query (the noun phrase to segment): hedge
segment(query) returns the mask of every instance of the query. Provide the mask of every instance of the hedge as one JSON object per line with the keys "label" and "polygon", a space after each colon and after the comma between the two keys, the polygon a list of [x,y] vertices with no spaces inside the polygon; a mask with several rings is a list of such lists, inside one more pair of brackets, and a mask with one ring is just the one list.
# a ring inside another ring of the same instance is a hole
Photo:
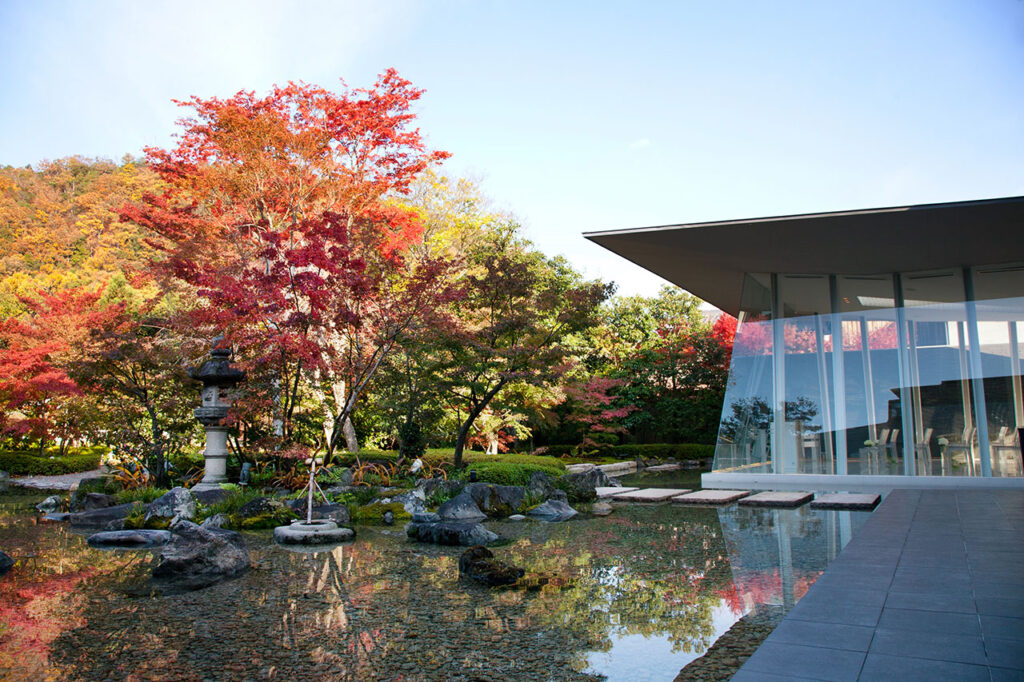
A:
{"label": "hedge", "polygon": [[5,471],[14,476],[35,475],[61,475],[88,471],[98,468],[102,452],[90,451],[62,456],[40,456],[32,452],[24,451],[0,451],[0,471]]}
{"label": "hedge", "polygon": [[[678,459],[701,459],[713,457],[715,445],[701,444],[679,444],[658,443],[654,444],[632,444],[608,446],[602,446],[599,451],[601,455],[614,457],[620,459],[631,459],[637,457],[664,459],[672,457]],[[558,457],[575,454],[579,445],[559,444],[544,446],[541,456]]]}
{"label": "hedge", "polygon": [[564,472],[564,468],[557,466],[528,463],[518,463],[499,461],[476,461],[467,465],[467,471],[475,471],[477,475],[477,480],[498,485],[525,486],[529,483],[530,475],[537,470],[554,478],[560,477]]}

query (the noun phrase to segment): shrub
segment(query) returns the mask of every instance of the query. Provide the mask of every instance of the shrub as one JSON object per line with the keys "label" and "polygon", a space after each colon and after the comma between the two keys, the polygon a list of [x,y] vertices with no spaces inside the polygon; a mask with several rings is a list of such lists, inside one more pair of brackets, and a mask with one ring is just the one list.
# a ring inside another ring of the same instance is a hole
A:
{"label": "shrub", "polygon": [[423,436],[420,424],[414,420],[408,420],[399,425],[398,431],[398,435],[401,442],[400,454],[407,459],[411,460],[416,458],[420,458],[426,453],[426,442]]}
{"label": "shrub", "polygon": [[118,505],[136,501],[148,504],[168,492],[167,488],[147,487],[131,489],[126,489],[118,491],[114,496]]}
{"label": "shrub", "polygon": [[613,456],[622,459],[631,459],[637,457],[663,459],[671,457],[678,459],[701,459],[713,457],[715,446],[703,444],[631,444],[614,446],[610,451]]}
{"label": "shrub", "polygon": [[459,475],[467,478],[470,470],[477,471],[477,480],[498,485],[526,486],[531,475],[535,470],[556,478],[560,477],[564,472],[564,467],[533,463],[518,463],[503,461],[477,461],[469,464],[464,472]]}
{"label": "shrub", "polygon": [[28,451],[5,451],[0,453],[0,470],[5,471],[14,476],[33,475],[61,475],[89,471],[99,467],[102,452],[96,451],[88,451],[69,454],[62,457],[58,456],[40,456]]}

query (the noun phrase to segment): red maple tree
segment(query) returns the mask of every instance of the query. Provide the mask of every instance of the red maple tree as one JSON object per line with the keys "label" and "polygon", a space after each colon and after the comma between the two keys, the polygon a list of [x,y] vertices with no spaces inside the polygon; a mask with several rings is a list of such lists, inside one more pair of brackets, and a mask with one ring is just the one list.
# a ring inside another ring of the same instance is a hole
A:
{"label": "red maple tree", "polygon": [[296,437],[295,417],[304,389],[324,406],[317,445],[332,453],[359,397],[402,331],[458,293],[445,278],[450,264],[424,256],[408,257],[407,250],[423,232],[416,213],[394,201],[421,171],[449,156],[426,148],[409,108],[423,93],[389,69],[370,89],[343,89],[338,93],[302,83],[273,88],[265,98],[244,91],[227,100],[194,98],[180,104],[194,110],[196,117],[182,120],[178,144],[171,150],[146,148],[148,162],[167,187],[161,194],[146,194],[141,202],[124,206],[121,215],[152,230],[165,257],[158,269],[192,286],[202,302],[191,318],[199,330],[224,332],[250,376],[238,412],[256,433],[261,432],[279,446]]}

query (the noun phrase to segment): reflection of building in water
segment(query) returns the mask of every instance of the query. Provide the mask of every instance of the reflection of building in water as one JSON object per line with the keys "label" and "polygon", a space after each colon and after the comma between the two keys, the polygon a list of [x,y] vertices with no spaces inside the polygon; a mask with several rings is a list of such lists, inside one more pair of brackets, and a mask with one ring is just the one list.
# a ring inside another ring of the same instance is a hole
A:
{"label": "reflection of building in water", "polygon": [[870,513],[812,509],[805,507],[798,509],[770,509],[734,506],[719,509],[719,519],[728,549],[737,599],[745,612],[761,604],[791,608],[848,542],[856,530],[866,521]]}
{"label": "reflection of building in water", "polygon": [[951,477],[960,485],[1020,485],[1024,473],[1019,432],[1024,426],[1021,358],[1024,333],[1024,197],[1003,199],[593,233],[587,237],[706,299],[739,319],[713,471],[705,476],[704,487],[875,489],[936,484],[936,477]]}

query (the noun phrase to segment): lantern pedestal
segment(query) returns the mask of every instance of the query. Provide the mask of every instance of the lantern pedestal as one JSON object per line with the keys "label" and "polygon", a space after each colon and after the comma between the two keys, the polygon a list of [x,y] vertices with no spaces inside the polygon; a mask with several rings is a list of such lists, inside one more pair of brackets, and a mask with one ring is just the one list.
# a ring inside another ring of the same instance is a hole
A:
{"label": "lantern pedestal", "polygon": [[209,361],[208,359],[199,370],[190,372],[191,377],[203,382],[202,397],[202,406],[193,410],[197,420],[205,426],[206,442],[204,453],[205,465],[205,473],[201,482],[193,487],[193,491],[220,489],[220,484],[228,481],[226,474],[228,450],[227,445],[228,427],[222,424],[233,401],[233,388],[246,377],[243,371],[231,367],[230,362],[231,350],[219,347],[223,340],[222,336],[214,339]]}

